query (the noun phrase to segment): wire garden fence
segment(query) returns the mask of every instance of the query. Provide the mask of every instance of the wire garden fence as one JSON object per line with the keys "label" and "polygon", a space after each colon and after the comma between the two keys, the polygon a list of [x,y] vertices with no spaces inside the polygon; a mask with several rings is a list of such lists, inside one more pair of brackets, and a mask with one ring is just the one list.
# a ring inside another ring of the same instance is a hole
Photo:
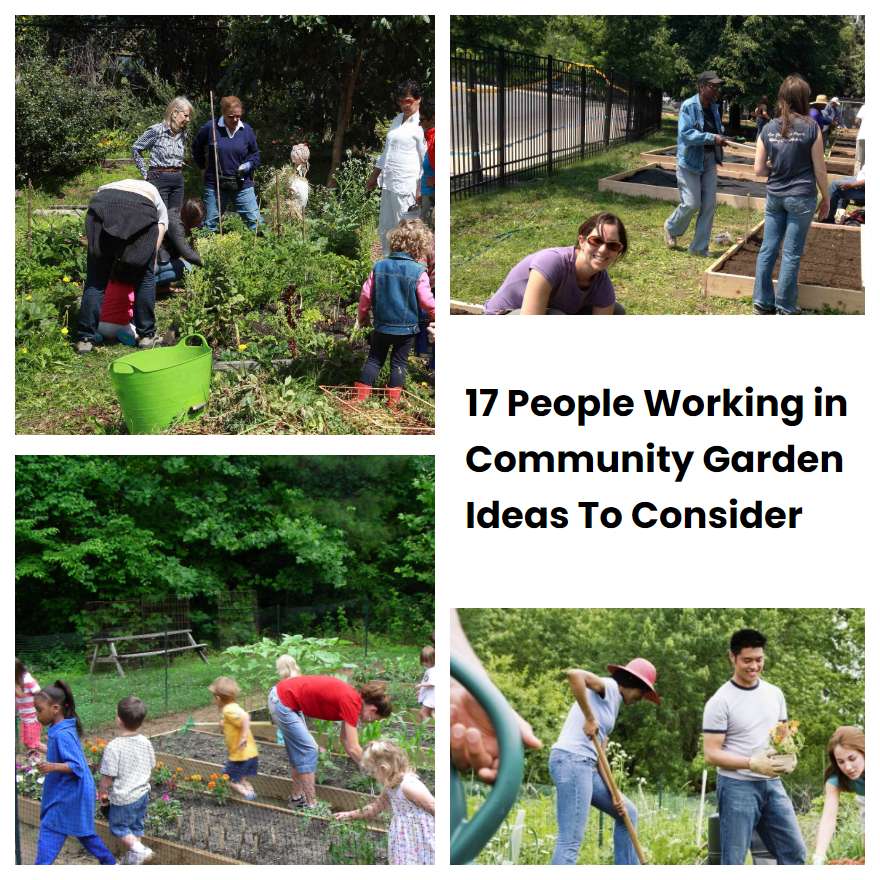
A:
{"label": "wire garden fence", "polygon": [[585,65],[554,58],[492,47],[479,48],[453,48],[451,58],[452,155],[451,160],[451,194],[459,198],[516,180],[553,173],[558,166],[573,162],[625,142],[639,139],[660,127],[663,90]]}

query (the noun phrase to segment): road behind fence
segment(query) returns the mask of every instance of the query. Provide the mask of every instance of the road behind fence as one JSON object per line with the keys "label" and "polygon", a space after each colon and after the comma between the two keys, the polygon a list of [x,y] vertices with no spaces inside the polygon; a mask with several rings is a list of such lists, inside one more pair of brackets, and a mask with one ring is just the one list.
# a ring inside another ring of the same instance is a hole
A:
{"label": "road behind fence", "polygon": [[552,174],[557,166],[580,159],[625,142],[639,139],[660,127],[662,91],[585,65],[542,56],[487,47],[475,49],[453,48],[451,59],[452,154],[451,161],[451,195],[461,197],[515,180],[540,175]]}

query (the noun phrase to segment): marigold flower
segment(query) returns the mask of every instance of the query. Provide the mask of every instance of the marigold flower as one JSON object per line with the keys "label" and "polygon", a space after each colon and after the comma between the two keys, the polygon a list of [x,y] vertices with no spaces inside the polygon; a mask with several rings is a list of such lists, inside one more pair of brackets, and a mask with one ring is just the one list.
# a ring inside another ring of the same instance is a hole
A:
{"label": "marigold flower", "polygon": [[230,778],[231,777],[227,774],[225,772],[222,776],[222,778],[224,781],[228,781]]}
{"label": "marigold flower", "polygon": [[207,787],[208,789],[212,790],[216,787],[216,783],[215,781],[212,781],[208,782]]}
{"label": "marigold flower", "polygon": [[61,335],[66,336],[68,335],[69,331],[67,327],[62,327],[60,333],[61,331]]}
{"label": "marigold flower", "polygon": [[238,346],[238,351],[242,352],[246,350],[249,344],[245,343],[240,343]]}
{"label": "marigold flower", "polygon": [[64,283],[68,283],[71,280],[69,276],[65,275],[62,280],[63,280]]}

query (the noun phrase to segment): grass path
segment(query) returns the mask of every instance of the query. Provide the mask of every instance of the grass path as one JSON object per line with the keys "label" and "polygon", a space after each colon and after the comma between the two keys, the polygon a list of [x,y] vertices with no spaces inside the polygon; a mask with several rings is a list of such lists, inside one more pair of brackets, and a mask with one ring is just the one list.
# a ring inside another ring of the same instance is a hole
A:
{"label": "grass path", "polygon": [[[680,242],[686,247],[668,251],[663,240],[662,225],[675,206],[671,203],[598,191],[599,179],[643,164],[638,153],[675,143],[675,123],[665,119],[662,130],[640,141],[621,146],[560,170],[552,177],[512,185],[505,189],[451,203],[452,298],[478,303],[488,299],[511,269],[522,257],[541,248],[575,243],[577,227],[587,217],[601,210],[611,210],[623,219],[629,238],[629,253],[610,270],[618,298],[630,314],[750,314],[751,302],[703,296],[699,289],[702,272],[729,247],[711,242],[709,258],[691,257],[686,250],[694,225]],[[759,214],[718,204],[713,227],[713,236],[726,230],[735,240],[761,219]]]}

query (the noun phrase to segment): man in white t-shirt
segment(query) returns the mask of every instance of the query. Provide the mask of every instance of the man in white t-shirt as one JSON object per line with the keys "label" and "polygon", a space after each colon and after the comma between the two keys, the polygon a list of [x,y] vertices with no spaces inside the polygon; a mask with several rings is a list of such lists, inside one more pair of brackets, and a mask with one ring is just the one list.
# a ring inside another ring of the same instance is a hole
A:
{"label": "man in white t-shirt", "polygon": [[782,690],[761,679],[765,658],[766,637],[755,629],[742,629],[732,634],[729,653],[734,675],[705,704],[703,720],[703,748],[706,761],[717,768],[717,796],[720,825],[722,864],[743,864],[755,829],[779,864],[805,864],[805,847],[791,801],[778,777],[785,771],[781,757],[770,753],[770,732],[778,723],[787,721],[787,708]]}

